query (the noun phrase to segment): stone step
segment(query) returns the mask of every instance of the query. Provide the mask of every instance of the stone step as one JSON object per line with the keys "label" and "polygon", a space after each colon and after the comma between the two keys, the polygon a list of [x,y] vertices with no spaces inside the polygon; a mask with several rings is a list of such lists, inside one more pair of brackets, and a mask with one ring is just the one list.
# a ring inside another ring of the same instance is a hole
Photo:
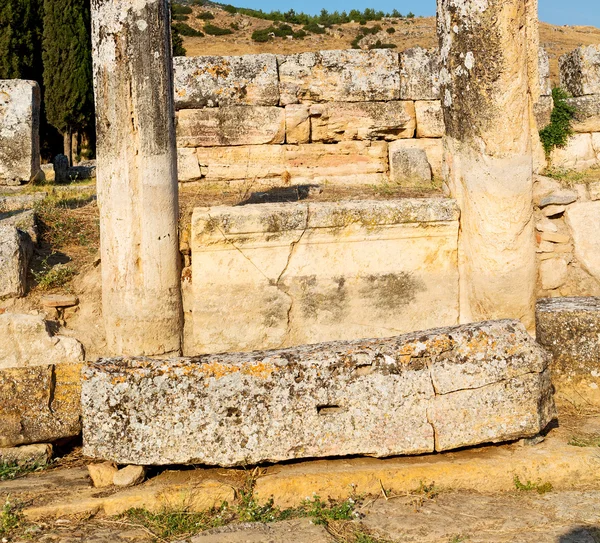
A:
{"label": "stone step", "polygon": [[88,364],[84,371],[82,399],[84,455],[124,464],[157,465],[178,464],[199,464],[231,466],[305,458],[356,455],[383,457],[443,451],[477,444],[507,441],[539,434],[555,416],[547,354],[528,334],[518,321],[504,320],[414,333],[392,338],[336,342],[264,352],[225,354],[167,360],[140,358],[111,358]]}

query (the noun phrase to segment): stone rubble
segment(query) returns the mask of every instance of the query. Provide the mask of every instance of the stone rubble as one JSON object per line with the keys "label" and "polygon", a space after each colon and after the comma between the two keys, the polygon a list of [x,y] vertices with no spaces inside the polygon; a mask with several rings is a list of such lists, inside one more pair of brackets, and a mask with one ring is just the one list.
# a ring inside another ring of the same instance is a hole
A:
{"label": "stone rubble", "polygon": [[113,480],[118,471],[117,465],[112,462],[102,462],[104,463],[90,464],[87,467],[89,475],[95,488],[106,488],[114,485]]}

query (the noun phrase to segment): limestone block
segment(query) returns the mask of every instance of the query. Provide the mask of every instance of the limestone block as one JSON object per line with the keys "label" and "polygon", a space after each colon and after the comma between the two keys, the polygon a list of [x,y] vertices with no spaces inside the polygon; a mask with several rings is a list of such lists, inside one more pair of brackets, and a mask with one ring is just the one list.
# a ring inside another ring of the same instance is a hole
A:
{"label": "limestone block", "polygon": [[559,189],[548,194],[542,198],[539,202],[538,207],[543,208],[552,205],[568,205],[578,200],[578,194],[574,190],[564,189]]}
{"label": "limestone block", "polygon": [[551,96],[552,92],[552,87],[550,77],[550,66],[549,57],[547,52],[544,48],[540,47],[539,49],[538,62],[538,68],[540,84],[540,92],[541,96]]}
{"label": "limestone block", "polygon": [[538,207],[543,198],[544,198],[550,194],[561,190],[562,186],[559,182],[552,178],[540,175],[534,175],[533,192],[533,203]]}
{"label": "limestone block", "polygon": [[482,443],[506,441],[536,435],[556,416],[547,366],[549,357],[517,321],[498,321],[439,329],[390,338],[327,343],[273,351],[218,355],[157,361],[145,358],[117,358],[101,360],[85,368],[82,394],[84,455],[124,463],[135,462],[146,465],[203,463],[211,465],[232,466],[297,459],[360,454],[377,457],[447,450]]}
{"label": "limestone block", "polygon": [[201,171],[196,150],[193,148],[189,148],[177,147],[177,162],[178,182],[185,182],[197,180],[201,178]]}
{"label": "limestone block", "polygon": [[0,223],[0,299],[9,298],[20,297],[25,295],[27,288],[27,274],[29,261],[33,253],[33,245],[31,240],[28,235],[17,228],[9,225],[5,226]]}
{"label": "limestone block", "polygon": [[600,298],[588,297],[578,297],[574,298],[545,298],[538,301],[536,308],[536,331],[537,341],[552,353],[552,360],[551,364],[553,379],[557,381],[576,381],[585,380],[600,387]]}
{"label": "limestone block", "polygon": [[173,58],[174,72],[175,100],[176,109],[212,107],[239,105],[276,106],[279,102],[279,88],[276,56],[269,54],[239,56],[217,56],[177,57]]}
{"label": "limestone block", "polygon": [[292,104],[285,107],[286,138],[286,142],[291,144],[304,143],[308,143],[310,140],[310,125],[309,106],[302,104]]}
{"label": "limestone block", "polygon": [[29,465],[33,464],[38,465],[46,465],[52,460],[53,447],[49,444],[33,444],[18,447],[0,448],[0,464],[11,464],[15,463],[21,465]]}
{"label": "limestone block", "polygon": [[576,97],[592,94],[600,94],[600,45],[580,46],[573,51],[564,55],[559,58],[560,78],[560,85],[571,94]]}
{"label": "limestone block", "polygon": [[600,181],[597,182],[591,183],[590,183],[588,187],[591,200],[595,201],[600,200]]}
{"label": "limestone block", "polygon": [[553,290],[561,287],[567,281],[568,275],[568,268],[567,261],[563,258],[553,258],[542,261],[540,264],[540,277],[542,288],[545,290]]}
{"label": "limestone block", "polygon": [[269,106],[232,106],[228,107],[180,110],[177,114],[177,147],[231,146],[242,145],[284,144],[285,134],[285,112],[283,108]]}
{"label": "limestone block", "polygon": [[398,100],[400,80],[398,54],[391,51],[382,49],[366,51],[358,50],[339,50],[302,53],[301,54],[278,56],[280,88],[280,100],[282,105],[298,103],[333,102],[353,102]]}
{"label": "limestone block", "polygon": [[0,213],[4,213],[12,211],[27,210],[32,209],[36,203],[42,202],[48,195],[46,192],[20,195],[0,196]]}
{"label": "limestone block", "polygon": [[591,134],[574,134],[569,140],[565,148],[555,148],[551,154],[551,162],[553,167],[561,169],[567,169],[582,170],[587,169],[597,164],[598,160],[592,144],[592,138]]}
{"label": "limestone block", "polygon": [[575,132],[584,133],[600,132],[600,93],[574,98],[570,98],[566,101],[576,108],[576,113],[572,123],[572,127]]}
{"label": "limestone block", "polygon": [[598,280],[600,280],[600,237],[597,232],[600,232],[600,201],[576,203],[568,207],[565,213],[566,222],[569,228],[572,238],[574,242],[575,254],[582,267],[591,275]]}
{"label": "limestone block", "polygon": [[554,106],[554,102],[552,96],[541,96],[538,101],[534,105],[534,113],[538,129],[542,129],[549,125],[551,121],[551,116]]}
{"label": "limestone block", "polygon": [[83,346],[75,339],[50,333],[47,322],[40,316],[14,313],[5,313],[0,316],[0,358],[0,370],[11,368],[20,368],[58,364],[80,364],[84,359]]}
{"label": "limestone block", "polygon": [[311,141],[330,143],[348,140],[376,140],[381,139],[389,141],[414,137],[416,124],[414,103],[410,101],[392,101],[388,102],[343,102],[314,105],[310,108],[311,119]]}
{"label": "limestone block", "polygon": [[430,184],[432,179],[432,171],[426,154],[424,150],[419,148],[410,148],[402,147],[390,152],[390,180],[403,186],[414,187],[426,184]]}
{"label": "limestone block", "polygon": [[27,233],[34,244],[37,244],[38,238],[38,231],[36,218],[34,210],[29,210],[21,211],[17,210],[17,211],[0,213],[0,226],[11,226],[16,228],[23,232]]}
{"label": "limestone block", "polygon": [[145,467],[141,466],[129,465],[117,471],[113,477],[113,484],[118,487],[128,487],[135,486],[143,482],[145,477]]}
{"label": "limestone block", "polygon": [[19,184],[23,182],[28,182],[37,175],[41,168],[40,163],[39,137],[40,93],[38,85],[34,81],[14,80],[0,80],[0,140],[2,144],[0,148],[0,185],[7,184]]}
{"label": "limestone block", "polygon": [[445,132],[445,128],[442,108],[439,99],[432,101],[416,101],[415,106],[417,122],[417,138],[442,138]]}
{"label": "limestone block", "polygon": [[400,55],[400,98],[403,100],[427,101],[440,99],[440,89],[439,76],[441,67],[439,53],[437,50],[426,50],[418,46],[404,51]]}
{"label": "limestone block", "polygon": [[390,168],[392,163],[391,157],[396,153],[404,149],[422,149],[426,154],[434,177],[440,179],[443,177],[442,167],[443,163],[443,144],[441,139],[437,138],[420,138],[411,140],[401,140],[389,143],[390,163]]}
{"label": "limestone block", "polygon": [[196,209],[192,218],[193,314],[195,346],[187,352],[198,353],[251,350],[339,339],[385,336],[394,331],[406,331],[456,323],[458,317],[457,298],[456,253],[458,216],[454,201],[443,199],[404,199],[399,201],[283,204],[267,204]]}
{"label": "limestone block", "polygon": [[591,134],[592,141],[592,145],[594,152],[595,152],[598,163],[600,163],[600,133],[596,132]]}
{"label": "limestone block", "polygon": [[46,365],[15,367],[0,370],[0,447],[11,447],[23,444],[42,442],[49,442],[78,435],[81,430],[80,416],[81,372],[81,364]]}
{"label": "limestone block", "polygon": [[111,462],[104,462],[97,464],[91,464],[87,466],[88,472],[92,481],[92,483],[95,488],[104,488],[113,486],[113,476],[119,471],[115,464]]}

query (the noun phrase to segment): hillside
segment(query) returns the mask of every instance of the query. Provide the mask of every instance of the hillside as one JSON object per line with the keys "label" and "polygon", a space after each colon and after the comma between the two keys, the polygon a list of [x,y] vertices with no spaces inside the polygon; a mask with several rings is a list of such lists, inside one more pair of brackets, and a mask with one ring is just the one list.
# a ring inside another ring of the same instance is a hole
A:
{"label": "hillside", "polygon": [[[205,6],[192,6],[193,13],[186,15],[187,19],[180,21],[199,31],[204,31],[206,24],[230,30],[231,34],[219,36],[206,35],[202,37],[184,37],[184,45],[188,56],[207,55],[237,55],[255,53],[270,53],[285,54],[332,49],[349,49],[361,29],[372,29],[378,25],[382,28],[377,34],[365,36],[358,45],[362,48],[367,48],[378,40],[385,44],[394,44],[399,51],[416,46],[428,48],[437,46],[434,17],[406,19],[390,18],[361,25],[357,22],[335,25],[330,28],[320,30],[324,34],[307,33],[306,37],[298,39],[291,36],[275,37],[264,43],[255,42],[252,38],[252,32],[271,27],[273,22],[238,13],[230,13],[215,4]],[[578,46],[600,43],[600,29],[588,26],[566,26],[562,27],[540,23],[540,42],[549,53],[551,64],[551,76],[553,81],[558,81],[558,57],[572,50]],[[288,24],[296,32],[302,29],[302,25]],[[205,17],[215,17],[209,20],[198,18],[198,14]]]}

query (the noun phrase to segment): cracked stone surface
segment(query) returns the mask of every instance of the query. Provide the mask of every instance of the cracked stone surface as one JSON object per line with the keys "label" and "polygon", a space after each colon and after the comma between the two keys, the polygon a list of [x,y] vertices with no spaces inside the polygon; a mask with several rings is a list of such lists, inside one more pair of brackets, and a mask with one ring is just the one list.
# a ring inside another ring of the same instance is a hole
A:
{"label": "cracked stone surface", "polygon": [[448,450],[478,444],[511,440],[538,434],[556,416],[548,370],[549,355],[532,339],[518,321],[505,320],[445,328],[390,338],[327,343],[273,351],[214,355],[158,361],[145,358],[106,358],[85,366],[82,391],[84,455],[125,464],[160,465],[169,464],[199,464],[231,466],[305,458],[354,455],[381,457]]}
{"label": "cracked stone surface", "polygon": [[192,355],[219,352],[274,348],[358,337],[384,337],[434,326],[456,324],[458,317],[458,282],[456,258],[458,214],[454,201],[441,198],[325,203],[267,204],[196,209],[192,220],[193,326],[185,341],[185,354]]}

